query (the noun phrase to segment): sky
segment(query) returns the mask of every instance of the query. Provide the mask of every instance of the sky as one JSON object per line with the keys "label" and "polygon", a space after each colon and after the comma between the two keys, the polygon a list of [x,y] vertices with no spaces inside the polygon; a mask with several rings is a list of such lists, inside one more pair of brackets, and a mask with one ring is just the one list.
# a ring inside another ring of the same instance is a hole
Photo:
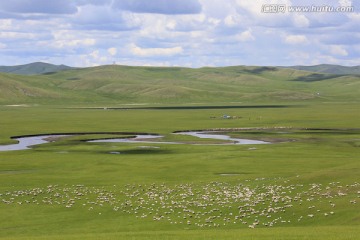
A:
{"label": "sky", "polygon": [[63,64],[76,67],[86,67],[110,64],[141,66],[174,66],[191,67],[249,65],[266,66],[312,65],[321,64],[338,64],[348,66],[360,65],[360,0],[179,0],[0,0],[0,65],[12,66],[40,61],[55,64]]}

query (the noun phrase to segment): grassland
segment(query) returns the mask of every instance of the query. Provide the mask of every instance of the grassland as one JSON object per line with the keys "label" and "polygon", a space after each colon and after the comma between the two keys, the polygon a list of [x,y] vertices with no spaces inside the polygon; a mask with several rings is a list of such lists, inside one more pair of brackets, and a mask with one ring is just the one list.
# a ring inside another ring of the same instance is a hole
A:
{"label": "grassland", "polygon": [[271,67],[249,67],[203,68],[197,69],[175,68],[135,67],[119,66],[103,66],[99,67],[69,70],[47,75],[24,76],[0,73],[0,103],[7,104],[26,104],[59,105],[63,104],[72,105],[77,104],[95,106],[122,104],[175,104],[200,103],[241,103],[288,102],[302,102],[310,101],[314,102],[339,101],[357,101],[360,94],[359,81],[359,76],[348,75],[343,76],[308,72],[290,69],[283,69]]}
{"label": "grassland", "polygon": [[[183,69],[161,69],[161,73],[152,69],[116,68],[109,66],[92,69],[74,70],[24,79],[15,75],[1,75],[4,86],[28,86],[32,92],[35,85],[40,94],[35,97],[24,96],[15,102],[14,91],[6,91],[7,96],[0,94],[3,104],[0,108],[0,144],[12,143],[11,136],[36,134],[80,132],[148,132],[162,134],[166,141],[198,142],[196,138],[173,135],[174,131],[194,129],[231,128],[249,127],[254,128],[328,128],[334,131],[308,131],[292,130],[285,134],[274,131],[236,131],[228,134],[253,139],[275,139],[277,143],[255,146],[243,145],[170,145],[151,143],[90,143],[82,141],[95,135],[70,137],[22,151],[0,152],[0,239],[300,239],[359,239],[360,230],[359,191],[360,161],[359,156],[360,137],[358,79],[354,77],[343,77],[311,82],[294,80],[312,74],[291,70],[273,71],[243,68],[189,70]],[[178,91],[180,80],[190,88],[178,95],[165,95],[170,91]],[[186,106],[193,108],[145,108],[144,106]],[[119,110],[87,108],[87,107],[127,107]],[[240,69],[245,76],[235,79],[230,76]],[[255,105],[280,105],[283,107],[243,107]],[[117,88],[115,79],[129,80],[128,85],[123,82]],[[148,103],[139,109],[130,103]],[[224,114],[238,117],[233,119],[221,119]],[[166,78],[171,82],[161,92],[159,86],[167,85]],[[247,83],[245,75],[254,77],[253,81]],[[5,106],[14,104],[26,104],[26,106]],[[194,88],[205,89],[195,94]],[[149,145],[156,148],[142,148]],[[155,92],[145,90],[155,88]],[[122,154],[109,154],[114,151]],[[152,83],[145,86],[144,81]],[[212,108],[200,106],[219,106]],[[141,92],[145,94],[133,97]]]}

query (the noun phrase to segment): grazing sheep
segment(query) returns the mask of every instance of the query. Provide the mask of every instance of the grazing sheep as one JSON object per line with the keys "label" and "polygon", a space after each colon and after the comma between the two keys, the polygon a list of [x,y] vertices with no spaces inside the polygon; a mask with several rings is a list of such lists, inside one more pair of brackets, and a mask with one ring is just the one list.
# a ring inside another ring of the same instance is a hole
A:
{"label": "grazing sheep", "polygon": [[[358,194],[359,183],[347,184],[346,189],[336,182],[325,185],[313,183],[308,185],[296,184],[291,184],[287,181],[276,179],[274,184],[260,184],[265,178],[258,178],[253,181],[246,179],[245,183],[234,184],[219,182],[213,182],[205,184],[181,184],[170,186],[163,184],[129,184],[124,187],[111,186],[111,190],[101,187],[87,187],[83,185],[77,185],[61,187],[57,185],[50,185],[44,188],[37,188],[26,190],[0,193],[1,202],[8,205],[15,204],[20,206],[32,204],[41,205],[62,205],[66,208],[86,208],[90,211],[95,209],[108,208],[114,211],[132,215],[137,218],[148,219],[155,221],[166,221],[170,224],[185,224],[200,227],[216,228],[230,224],[242,224],[251,228],[260,227],[271,227],[281,224],[292,223],[290,219],[285,218],[287,212],[291,212],[295,202],[300,203],[295,205],[307,211],[321,212],[327,210],[314,207],[322,200],[334,198],[338,199],[351,194]],[[294,213],[291,215],[299,221],[309,221]],[[323,216],[330,217],[335,212],[325,212]],[[307,217],[317,219],[314,213],[310,212]],[[327,200],[333,209],[336,203]],[[356,204],[356,200],[350,200],[350,204]],[[181,222],[175,219],[184,219]],[[302,208],[302,202],[306,203]]]}

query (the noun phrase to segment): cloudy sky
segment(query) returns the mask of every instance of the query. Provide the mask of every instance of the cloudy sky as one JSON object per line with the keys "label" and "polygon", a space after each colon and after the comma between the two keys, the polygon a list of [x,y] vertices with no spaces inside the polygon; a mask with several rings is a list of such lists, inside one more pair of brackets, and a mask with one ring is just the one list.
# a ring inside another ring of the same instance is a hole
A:
{"label": "cloudy sky", "polygon": [[[241,65],[311,65],[323,63],[347,65],[360,65],[360,0],[354,0],[199,0],[0,0],[0,65],[18,65],[37,61],[81,67],[116,63],[126,65],[182,66],[189,67]],[[292,11],[290,7],[315,7],[312,12],[300,11]],[[332,7],[336,12],[330,12],[319,7]]]}

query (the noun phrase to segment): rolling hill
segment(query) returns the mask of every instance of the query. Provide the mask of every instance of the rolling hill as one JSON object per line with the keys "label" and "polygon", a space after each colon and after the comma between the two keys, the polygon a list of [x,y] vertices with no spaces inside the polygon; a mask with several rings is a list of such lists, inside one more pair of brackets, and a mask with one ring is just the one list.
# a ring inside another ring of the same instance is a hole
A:
{"label": "rolling hill", "polygon": [[302,70],[312,72],[325,73],[341,75],[360,75],[360,66],[356,66],[350,67],[337,65],[325,64],[320,64],[322,65],[308,66],[297,66],[283,67],[285,68],[289,68],[298,70]]}
{"label": "rolling hill", "polygon": [[217,68],[202,68],[196,69],[168,67],[137,67],[111,65],[88,68],[73,69],[47,74],[27,76],[4,73],[0,73],[0,104],[30,103],[53,104],[87,104],[91,105],[112,104],[131,104],[135,103],[160,104],[213,103],[253,103],[323,101],[359,101],[360,91],[360,76],[339,75],[309,72],[287,68],[265,67],[250,67],[240,66]]}
{"label": "rolling hill", "polygon": [[45,74],[66,70],[72,69],[73,68],[65,65],[56,65],[40,62],[35,62],[37,63],[32,63],[23,65],[13,66],[0,66],[0,72],[10,73],[24,75],[28,75]]}

